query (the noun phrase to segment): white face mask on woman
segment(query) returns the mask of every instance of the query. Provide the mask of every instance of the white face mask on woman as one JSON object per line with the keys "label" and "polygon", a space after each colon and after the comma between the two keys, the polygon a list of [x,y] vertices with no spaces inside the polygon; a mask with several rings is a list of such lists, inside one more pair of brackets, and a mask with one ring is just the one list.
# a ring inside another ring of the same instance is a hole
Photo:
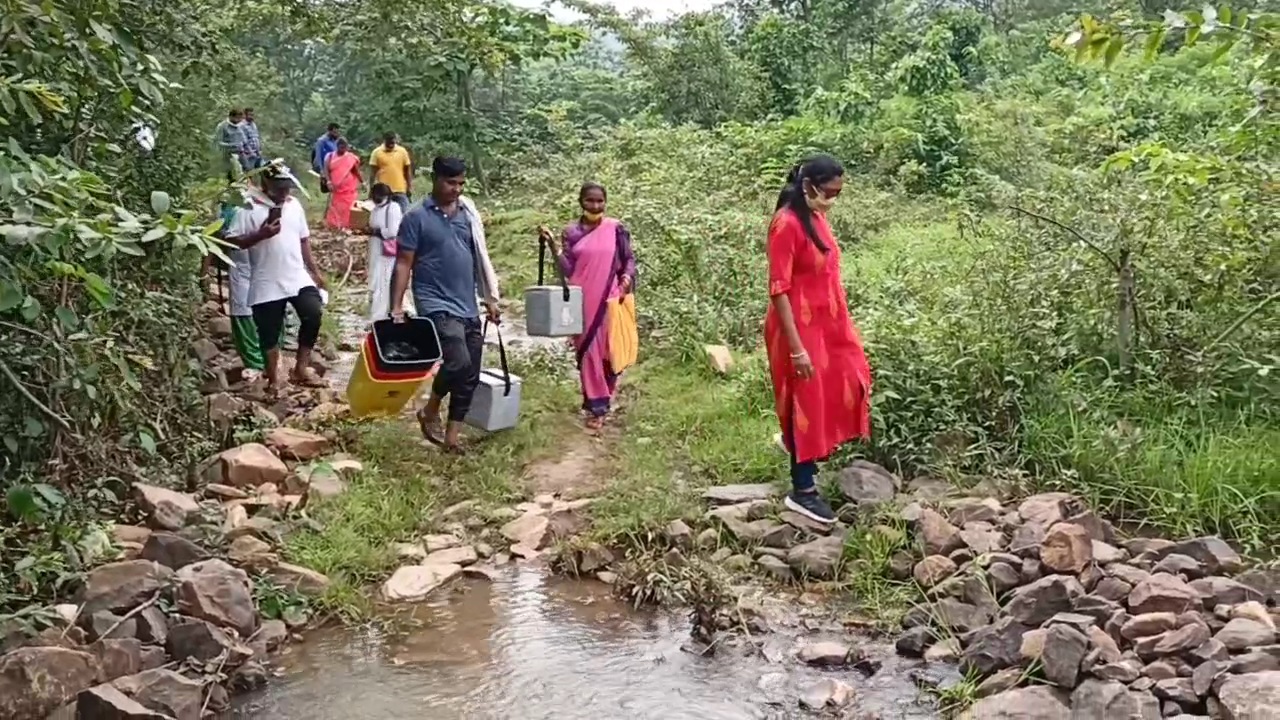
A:
{"label": "white face mask on woman", "polygon": [[828,212],[834,205],[836,200],[836,196],[829,196],[820,188],[806,180],[804,184],[808,187],[805,192],[805,198],[808,206],[812,211],[824,214]]}

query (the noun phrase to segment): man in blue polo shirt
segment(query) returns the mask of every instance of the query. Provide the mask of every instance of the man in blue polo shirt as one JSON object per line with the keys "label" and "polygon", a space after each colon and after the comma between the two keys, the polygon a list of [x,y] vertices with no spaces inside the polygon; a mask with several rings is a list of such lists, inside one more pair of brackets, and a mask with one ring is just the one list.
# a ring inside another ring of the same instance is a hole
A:
{"label": "man in blue polo shirt", "polygon": [[[432,193],[404,216],[399,229],[397,258],[392,287],[392,297],[402,297],[411,279],[415,313],[433,321],[440,339],[443,358],[427,404],[417,415],[425,439],[452,452],[460,452],[459,435],[479,380],[483,342],[478,296],[484,297],[488,320],[500,322],[495,275],[485,249],[483,227],[473,205],[461,196],[467,167],[460,158],[436,157],[432,166]],[[444,396],[449,395],[448,422],[442,434],[440,411]],[[402,321],[403,313],[397,310],[392,317]]]}

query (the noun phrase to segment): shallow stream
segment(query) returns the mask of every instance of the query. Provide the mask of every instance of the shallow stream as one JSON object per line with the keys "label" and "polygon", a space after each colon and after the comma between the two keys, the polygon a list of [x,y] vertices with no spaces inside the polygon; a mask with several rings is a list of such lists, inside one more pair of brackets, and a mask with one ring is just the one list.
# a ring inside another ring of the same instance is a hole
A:
{"label": "shallow stream", "polygon": [[693,718],[711,720],[818,717],[800,708],[798,699],[806,687],[829,675],[854,686],[857,698],[846,710],[826,717],[869,718],[937,718],[937,713],[911,680],[917,664],[897,658],[889,645],[864,645],[884,666],[869,679],[853,669],[825,671],[799,665],[790,655],[799,635],[807,641],[840,637],[813,620],[800,620],[752,642],[722,646],[713,656],[701,657],[681,649],[690,637],[685,613],[634,611],[611,595],[608,587],[597,582],[560,580],[535,567],[513,567],[493,581],[463,580],[426,604],[405,611],[402,632],[371,627],[315,631],[278,659],[283,674],[262,691],[240,698],[233,717],[322,720],[475,719],[539,719],[577,720]]}

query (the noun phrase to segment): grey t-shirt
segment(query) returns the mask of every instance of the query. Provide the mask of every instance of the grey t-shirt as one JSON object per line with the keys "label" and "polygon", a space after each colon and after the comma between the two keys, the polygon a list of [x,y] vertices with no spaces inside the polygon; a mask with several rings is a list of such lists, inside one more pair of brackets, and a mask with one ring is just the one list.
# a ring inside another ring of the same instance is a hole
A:
{"label": "grey t-shirt", "polygon": [[479,317],[477,293],[475,248],[469,213],[461,203],[457,204],[455,213],[451,218],[443,212],[432,197],[428,196],[424,201],[410,210],[401,222],[398,238],[399,251],[413,251],[415,255],[411,286],[417,315],[443,312],[458,318],[466,319]]}

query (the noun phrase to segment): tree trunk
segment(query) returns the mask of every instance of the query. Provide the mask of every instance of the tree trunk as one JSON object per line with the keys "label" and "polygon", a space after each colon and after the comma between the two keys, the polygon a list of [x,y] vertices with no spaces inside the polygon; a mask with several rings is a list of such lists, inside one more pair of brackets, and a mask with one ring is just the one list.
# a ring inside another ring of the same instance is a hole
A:
{"label": "tree trunk", "polygon": [[1127,379],[1131,375],[1135,286],[1130,249],[1122,248],[1119,253],[1117,338],[1120,373]]}
{"label": "tree trunk", "polygon": [[487,189],[487,181],[482,162],[482,152],[476,130],[478,120],[474,112],[472,78],[472,70],[463,71],[460,80],[459,94],[463,111],[468,120],[466,141],[468,146],[468,150],[472,157],[472,173],[480,186]]}

